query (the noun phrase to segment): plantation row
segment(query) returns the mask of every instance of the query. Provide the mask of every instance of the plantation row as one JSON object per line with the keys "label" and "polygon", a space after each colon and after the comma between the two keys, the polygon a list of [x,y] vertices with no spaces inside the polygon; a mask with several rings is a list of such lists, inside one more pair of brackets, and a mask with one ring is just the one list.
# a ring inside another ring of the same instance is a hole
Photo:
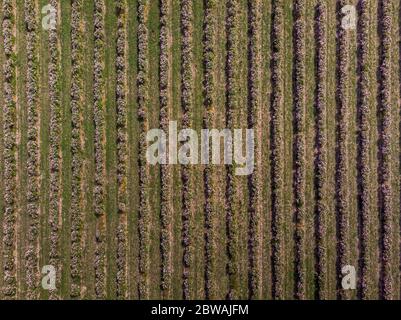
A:
{"label": "plantation row", "polygon": [[314,178],[315,200],[314,215],[315,213],[315,229],[316,247],[315,251],[316,263],[316,274],[315,278],[316,288],[316,293],[315,295],[317,299],[323,299],[327,298],[327,277],[326,273],[327,267],[327,249],[326,242],[328,213],[327,202],[327,136],[326,129],[327,105],[326,101],[327,95],[327,30],[326,26],[327,20],[327,8],[324,0],[318,2],[316,13],[315,33],[316,43],[316,90],[315,107],[316,111],[315,122],[316,133],[315,138],[315,146],[316,152],[314,162]]}
{"label": "plantation row", "polygon": [[[193,107],[193,75],[192,68],[193,64],[192,41],[192,37],[193,9],[191,0],[181,0],[181,13],[180,17],[181,31],[181,95],[182,119],[182,128],[191,128],[191,115]],[[187,300],[191,298],[191,290],[189,280],[192,264],[192,242],[190,233],[192,216],[192,198],[191,173],[188,165],[184,165],[181,170],[182,192],[182,235],[183,257],[183,299]]]}
{"label": "plantation row", "polygon": [[40,216],[40,179],[39,130],[39,115],[40,107],[38,103],[38,50],[37,23],[36,19],[37,13],[37,8],[34,0],[26,0],[24,10],[26,30],[27,72],[26,79],[26,96],[28,112],[27,116],[28,120],[27,165],[27,173],[28,177],[27,184],[27,213],[29,216],[28,238],[25,256],[25,260],[27,291],[27,299],[37,299],[39,296],[39,252]]}
{"label": "plantation row", "polygon": [[83,164],[82,153],[82,107],[82,60],[82,0],[73,0],[71,6],[71,62],[72,66],[71,71],[71,121],[72,125],[71,136],[72,177],[71,200],[71,265],[71,287],[70,291],[71,297],[76,298],[81,295],[82,271],[82,245],[83,247],[82,237],[83,219],[82,214],[83,210],[82,203],[82,185],[83,172],[82,168]]}
{"label": "plantation row", "polygon": [[[349,185],[348,176],[350,171],[348,167],[349,159],[348,151],[347,147],[349,136],[348,117],[349,119],[349,65],[350,61],[349,52],[349,41],[346,30],[341,27],[342,14],[339,12],[337,36],[338,37],[337,54],[337,76],[336,93],[337,99],[336,158],[336,206],[337,228],[337,265],[338,279],[342,278],[342,267],[346,265],[349,258],[348,246],[349,216]],[[337,281],[337,298],[344,299],[347,295],[341,286],[341,281]],[[347,4],[346,1],[338,1],[339,9]]]}
{"label": "plantation row", "polygon": [[[227,38],[226,73],[226,107],[225,122],[226,128],[233,129],[235,125],[234,120],[235,111],[238,110],[238,85],[237,81],[238,59],[238,39],[239,7],[239,0],[231,0],[227,2],[227,16],[226,20]],[[227,241],[227,252],[228,258],[227,269],[229,280],[229,285],[227,299],[232,300],[238,298],[238,287],[239,283],[238,262],[239,264],[238,255],[238,211],[235,205],[236,182],[233,166],[226,166],[226,197],[225,201],[226,211]]]}
{"label": "plantation row", "polygon": [[[60,260],[61,249],[60,246],[60,231],[62,227],[61,206],[61,173],[62,169],[61,162],[61,123],[62,109],[60,101],[60,63],[60,54],[59,50],[60,42],[57,29],[49,29],[49,49],[50,59],[48,67],[48,80],[50,107],[50,153],[49,157],[50,177],[49,204],[49,226],[50,230],[49,235],[49,264],[53,266],[58,271],[57,275],[56,288],[60,287],[60,276],[63,269]],[[55,18],[59,22],[59,5],[57,0],[51,0],[50,3],[56,11]],[[60,296],[58,290],[53,288],[50,292],[50,299],[58,299]]]}
{"label": "plantation row", "polygon": [[127,90],[126,79],[126,0],[118,0],[116,6],[118,19],[117,24],[117,42],[116,46],[117,50],[116,59],[116,93],[117,115],[117,176],[118,212],[120,216],[117,228],[117,253],[116,257],[117,267],[117,298],[125,299],[127,295],[127,203],[128,199],[127,188],[127,158],[128,154],[127,137],[127,117],[126,94]]}
{"label": "plantation row", "polygon": [[17,293],[16,264],[16,228],[17,184],[17,168],[16,164],[17,160],[16,147],[16,120],[17,107],[16,96],[16,80],[15,41],[15,34],[16,30],[15,21],[15,3],[11,0],[3,1],[3,22],[2,26],[5,61],[3,67],[4,83],[3,87],[4,93],[3,120],[3,152],[4,170],[3,174],[4,184],[3,196],[4,200],[3,219],[3,250],[2,254],[3,276],[3,293],[6,298],[15,298]]}
{"label": "plantation row", "polygon": [[381,262],[380,271],[380,297],[384,299],[392,299],[394,287],[391,272],[391,262],[394,248],[392,235],[393,231],[392,220],[393,211],[392,202],[393,191],[392,193],[391,164],[391,149],[392,119],[391,115],[392,101],[391,97],[392,71],[391,63],[392,57],[391,51],[392,35],[392,2],[387,0],[382,0],[379,2],[381,39],[380,44],[380,94],[379,109],[381,121],[380,120],[379,159],[379,177],[380,221],[381,237],[380,241],[381,247],[380,258]]}
{"label": "plantation row", "polygon": [[104,76],[105,35],[104,32],[104,13],[105,7],[104,0],[95,0],[94,25],[94,66],[93,85],[94,107],[95,143],[95,173],[94,196],[94,210],[96,217],[96,230],[94,268],[95,270],[95,294],[97,298],[101,299],[106,297],[106,240],[105,183],[106,170],[105,165],[105,145],[106,141],[105,126],[105,99]]}
{"label": "plantation row", "polygon": [[294,164],[295,162],[294,179],[295,223],[296,223],[295,232],[295,286],[294,291],[296,299],[304,299],[305,295],[305,269],[304,265],[305,257],[304,241],[305,225],[305,193],[306,189],[305,182],[305,86],[305,1],[301,0],[294,1],[294,13],[295,17],[294,26],[294,122]]}
{"label": "plantation row", "polygon": [[[162,0],[160,4],[160,69],[159,73],[160,89],[160,127],[164,132],[168,132],[171,108],[171,75],[170,77],[171,69],[171,43],[171,22],[169,18],[171,14],[171,0]],[[172,182],[172,175],[170,166],[166,165],[161,165],[160,171],[161,193],[161,212],[160,216],[161,222],[161,258],[162,262],[161,271],[161,288],[165,293],[163,298],[171,298],[171,283],[172,263],[171,259],[172,237],[171,233],[172,215],[171,190]]]}
{"label": "plantation row", "polygon": [[[249,38],[249,58],[248,87],[249,93],[248,104],[248,128],[252,128],[256,131],[256,135],[260,140],[261,90],[261,12],[262,5],[261,1],[252,1],[248,3],[249,8],[248,25],[250,37]],[[257,163],[253,173],[249,177],[248,181],[249,203],[248,207],[249,221],[249,242],[248,246],[249,256],[249,299],[260,299],[261,291],[261,272],[260,268],[261,264],[261,218],[262,213],[261,208],[261,164]],[[260,150],[260,143],[256,142],[256,155]]]}
{"label": "plantation row", "polygon": [[370,263],[369,250],[369,245],[370,203],[369,203],[371,191],[370,184],[370,168],[369,163],[370,141],[370,119],[371,115],[369,105],[369,100],[370,96],[369,89],[369,70],[367,66],[369,62],[369,1],[361,1],[360,6],[360,15],[358,33],[358,53],[359,51],[358,71],[360,75],[358,86],[358,112],[359,127],[358,140],[358,177],[359,181],[358,202],[361,226],[359,235],[360,241],[360,269],[359,296],[362,300],[367,298],[370,285],[369,276]]}
{"label": "plantation row", "polygon": [[283,31],[283,1],[279,0],[272,1],[272,43],[271,82],[272,86],[271,101],[270,145],[271,147],[271,186],[272,244],[272,295],[273,299],[279,299],[283,297],[283,276],[284,278],[283,261],[284,250],[283,241],[283,214],[282,210],[283,192],[283,132],[283,74],[283,42],[284,38]]}
{"label": "plantation row", "polygon": [[[215,90],[216,84],[215,74],[216,60],[216,50],[215,46],[216,36],[216,20],[215,16],[216,8],[216,0],[207,0],[205,2],[203,28],[203,54],[204,78],[203,83],[204,105],[203,128],[207,129],[211,127],[213,118],[212,109],[216,102]],[[212,299],[215,295],[214,281],[215,271],[214,267],[215,262],[214,227],[215,212],[212,201],[213,193],[212,169],[210,165],[207,165],[203,172],[205,204],[204,202],[205,230],[205,299]]]}
{"label": "plantation row", "polygon": [[138,186],[139,192],[139,215],[138,220],[139,242],[139,283],[138,294],[140,299],[145,299],[149,298],[149,228],[149,207],[147,191],[149,187],[149,169],[146,160],[146,151],[147,147],[146,138],[146,133],[148,129],[148,117],[147,112],[149,100],[149,48],[148,41],[149,33],[147,25],[148,19],[148,12],[149,0],[139,0],[137,16],[138,20],[138,64],[137,87],[137,92],[138,116],[140,123],[139,150],[139,182]]}
{"label": "plantation row", "polygon": [[[204,1],[94,0],[49,1],[55,10],[56,29],[42,27],[42,2],[35,0],[2,0],[0,11],[2,26],[0,56],[2,87],[0,97],[2,108],[0,120],[2,195],[0,202],[1,244],[1,298],[54,299],[178,299],[343,299],[400,298],[398,216],[399,212],[399,124],[395,120],[399,108],[398,71],[396,64],[399,5],[389,0],[357,0],[358,23],[355,30],[343,29],[345,0],[335,2],[295,0]],[[235,166],[150,165],[147,161],[147,132],[157,126],[168,134],[170,121],[178,121],[180,129],[254,128],[254,171],[247,177],[235,176]],[[343,266],[356,266],[356,290],[343,290]],[[56,267],[55,289],[42,289],[42,267],[49,265]]]}

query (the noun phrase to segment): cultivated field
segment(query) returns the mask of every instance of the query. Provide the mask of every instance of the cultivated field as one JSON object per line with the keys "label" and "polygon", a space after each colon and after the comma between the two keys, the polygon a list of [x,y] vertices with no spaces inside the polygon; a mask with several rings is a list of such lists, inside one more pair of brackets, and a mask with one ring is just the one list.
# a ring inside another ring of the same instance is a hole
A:
{"label": "cultivated field", "polygon": [[[401,188],[401,6],[399,0],[0,0],[1,33],[0,38],[0,128],[0,299],[400,299],[401,275]],[[207,164],[151,165],[147,160],[147,132],[157,127],[168,133],[171,120],[178,122],[178,129],[254,129],[254,171],[248,176],[235,175],[236,166]],[[346,266],[356,267],[356,289],[344,290],[342,269]],[[43,266],[55,267],[55,287],[42,287]],[[352,7],[358,18],[355,27],[344,27],[344,22],[352,24]],[[351,11],[341,11],[348,4]]]}

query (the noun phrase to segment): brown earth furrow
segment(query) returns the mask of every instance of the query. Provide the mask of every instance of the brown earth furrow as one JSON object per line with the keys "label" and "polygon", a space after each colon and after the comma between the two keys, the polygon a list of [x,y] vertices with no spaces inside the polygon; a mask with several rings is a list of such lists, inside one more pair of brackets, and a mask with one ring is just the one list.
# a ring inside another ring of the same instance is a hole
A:
{"label": "brown earth furrow", "polygon": [[358,46],[358,107],[357,113],[358,123],[358,135],[357,139],[358,153],[358,208],[359,224],[358,228],[359,232],[359,268],[358,297],[361,299],[368,299],[370,286],[369,275],[370,270],[369,245],[370,238],[369,234],[370,214],[370,195],[371,191],[370,182],[370,121],[371,114],[369,104],[370,100],[369,61],[369,12],[370,4],[369,0],[361,0],[359,3]]}
{"label": "brown earth furrow", "polygon": [[96,230],[94,267],[95,271],[95,295],[97,299],[104,299],[106,296],[106,225],[105,199],[105,178],[106,174],[105,165],[105,157],[106,151],[104,147],[106,143],[105,124],[105,95],[104,78],[105,38],[104,21],[105,5],[104,0],[95,0],[94,15],[94,66],[93,85],[94,107],[93,111],[94,115],[95,135],[95,172],[94,195],[94,209],[96,217]]}
{"label": "brown earth furrow", "polygon": [[137,90],[138,116],[140,131],[138,151],[139,155],[138,165],[139,167],[139,218],[138,222],[139,242],[139,272],[140,278],[138,284],[138,294],[140,299],[149,299],[149,264],[150,260],[149,251],[150,240],[149,235],[149,205],[148,201],[149,175],[149,170],[146,159],[146,153],[147,147],[146,138],[148,127],[149,82],[149,67],[148,52],[149,54],[148,34],[149,34],[147,25],[148,21],[149,0],[138,0],[138,6],[137,10],[138,20],[138,27],[137,31],[138,41],[138,63]]}
{"label": "brown earth furrow", "polygon": [[283,137],[283,55],[284,52],[283,43],[284,36],[283,31],[284,22],[283,11],[283,4],[282,0],[274,0],[272,5],[272,35],[271,48],[272,52],[271,63],[271,85],[272,89],[271,98],[271,125],[270,134],[271,156],[271,206],[272,222],[271,226],[272,230],[272,254],[271,258],[272,270],[272,299],[283,299],[284,291],[283,231],[283,225],[284,221],[283,212],[283,154],[284,150]]}
{"label": "brown earth furrow", "polygon": [[294,168],[293,187],[295,212],[294,210],[295,230],[294,238],[295,246],[295,270],[294,295],[295,299],[305,299],[305,193],[306,189],[305,168],[305,0],[295,0],[293,9],[294,21],[293,33],[294,51],[293,74],[294,79],[293,90],[293,124],[294,130],[293,147]]}
{"label": "brown earth furrow", "polygon": [[327,298],[327,247],[326,242],[328,209],[326,201],[327,193],[327,131],[326,127],[327,107],[326,101],[327,95],[327,31],[326,27],[327,19],[327,9],[325,0],[320,0],[316,8],[315,34],[316,42],[316,56],[315,60],[316,66],[316,89],[315,108],[316,112],[315,121],[315,148],[314,171],[315,204],[314,208],[315,216],[315,235],[316,241],[315,254],[316,260],[315,271],[316,269],[315,284],[316,288],[315,295],[316,299],[323,299]]}
{"label": "brown earth furrow", "polygon": [[379,125],[380,129],[379,138],[379,183],[380,237],[380,261],[381,265],[380,270],[380,298],[387,300],[393,299],[393,281],[391,271],[391,264],[393,252],[393,243],[392,207],[391,146],[391,127],[392,123],[391,110],[392,65],[391,62],[392,57],[391,53],[392,35],[392,1],[386,0],[379,1],[379,23],[380,45],[379,86]]}
{"label": "brown earth furrow", "polygon": [[40,223],[40,201],[39,197],[40,189],[40,160],[39,149],[40,107],[38,101],[38,39],[37,34],[38,30],[37,21],[37,8],[34,0],[25,0],[24,4],[25,16],[26,38],[27,67],[26,84],[26,95],[28,112],[27,116],[28,120],[27,165],[27,200],[28,228],[27,243],[25,251],[26,284],[27,286],[26,298],[31,300],[39,298],[39,245]]}
{"label": "brown earth furrow", "polygon": [[3,250],[2,254],[3,264],[3,295],[8,299],[15,299],[17,295],[16,245],[16,207],[17,193],[16,186],[17,182],[16,177],[16,161],[17,157],[16,152],[17,148],[16,141],[16,114],[17,110],[16,93],[16,65],[15,56],[16,52],[15,45],[15,35],[16,31],[15,20],[15,3],[11,0],[3,0],[2,6],[3,12],[2,28],[5,59],[3,69],[4,82],[3,87],[4,96],[3,115],[3,146],[4,170],[3,174],[4,184],[3,196],[4,200],[3,219]]}

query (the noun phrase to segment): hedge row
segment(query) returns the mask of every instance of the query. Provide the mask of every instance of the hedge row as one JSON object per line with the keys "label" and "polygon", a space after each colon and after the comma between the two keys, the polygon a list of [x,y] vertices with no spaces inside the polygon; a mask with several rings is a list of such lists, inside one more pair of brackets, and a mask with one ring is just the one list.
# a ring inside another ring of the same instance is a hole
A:
{"label": "hedge row", "polygon": [[83,58],[82,53],[82,7],[83,3],[82,0],[72,0],[71,5],[71,90],[70,94],[71,100],[70,104],[72,129],[71,134],[71,168],[72,172],[71,191],[71,206],[70,210],[71,226],[71,251],[70,270],[71,274],[70,295],[73,299],[81,296],[82,276],[82,237],[83,227],[82,188],[81,183],[83,172],[83,167],[82,124],[82,114],[83,110],[82,99],[83,90],[82,85],[82,62]]}
{"label": "hedge row", "polygon": [[258,140],[261,135],[261,73],[261,67],[262,63],[261,50],[262,41],[261,37],[262,31],[262,2],[259,0],[248,0],[248,35],[249,39],[248,52],[249,64],[248,75],[248,128],[253,129],[256,137],[255,142],[255,163],[254,172],[249,176],[248,180],[249,204],[248,202],[249,225],[249,237],[248,241],[249,261],[249,293],[248,295],[250,299],[260,299],[262,286],[261,279],[261,232],[261,175],[260,152],[262,142]]}
{"label": "hedge row", "polygon": [[127,117],[126,94],[127,86],[126,81],[126,15],[127,5],[125,0],[116,0],[116,6],[118,19],[117,22],[117,28],[116,77],[117,133],[117,195],[119,219],[117,230],[117,253],[116,257],[117,261],[116,292],[117,298],[122,299],[126,298],[127,294],[127,199],[127,163],[128,153],[127,130]]}
{"label": "hedge row", "polygon": [[295,221],[295,255],[294,259],[295,267],[295,280],[294,295],[295,299],[305,299],[305,193],[306,189],[305,172],[305,114],[306,110],[305,91],[305,17],[306,13],[304,0],[294,0],[294,7],[293,12],[294,18],[293,35],[294,49],[293,76],[294,80],[293,87],[293,124],[294,130],[293,153],[294,164],[293,183],[293,187],[295,211],[294,213]]}
{"label": "hedge row", "polygon": [[[160,129],[168,133],[171,104],[171,79],[170,75],[171,71],[170,59],[171,47],[171,22],[169,17],[171,17],[171,0],[160,0],[160,67],[159,72],[160,94],[159,98],[160,104]],[[172,205],[171,201],[172,197],[171,193],[172,183],[172,179],[171,170],[169,165],[161,165],[160,171],[161,193],[161,213],[160,211],[161,227],[160,245],[161,249],[161,289],[165,298],[171,297],[171,275],[172,271],[171,250],[171,244],[172,240],[171,236],[172,228]]]}
{"label": "hedge row", "polygon": [[315,297],[320,300],[327,299],[327,247],[326,242],[328,210],[326,201],[327,193],[327,128],[326,130],[327,107],[327,29],[326,25],[327,21],[327,6],[325,0],[320,0],[317,5],[316,10],[315,32],[316,46],[316,55],[315,59],[316,67],[316,86],[315,109],[316,114],[315,119],[315,126],[316,130],[315,141],[314,178],[315,208],[314,207],[315,219],[315,233],[316,245],[315,250],[316,264],[315,268],[316,272],[315,279]]}
{"label": "hedge row", "polygon": [[392,33],[392,11],[393,3],[389,0],[382,0],[379,2],[380,14],[379,18],[380,40],[380,61],[379,70],[380,78],[379,93],[380,134],[379,145],[379,190],[381,231],[380,235],[381,249],[380,260],[381,260],[380,283],[380,297],[387,300],[393,298],[393,282],[391,268],[391,264],[393,257],[393,227],[392,222],[393,218],[392,197],[391,154],[392,116],[391,117],[392,107],[391,89],[392,85],[392,53],[391,55]]}
{"label": "hedge row", "polygon": [[6,298],[13,299],[17,298],[16,251],[16,209],[17,204],[16,175],[16,152],[17,148],[16,141],[16,75],[15,20],[15,14],[14,1],[10,0],[3,0],[3,20],[2,27],[5,58],[3,69],[4,80],[3,131],[3,147],[4,169],[3,175],[4,183],[4,189],[2,192],[4,200],[3,223],[3,250],[2,254],[3,266],[3,293]]}
{"label": "hedge row", "polygon": [[[191,116],[193,105],[193,71],[192,73],[193,63],[192,35],[193,29],[193,9],[191,0],[181,0],[181,13],[180,11],[181,35],[181,104],[183,116],[182,121],[182,128],[189,128],[191,125]],[[191,175],[189,166],[183,165],[181,170],[182,192],[182,235],[183,257],[183,298],[187,300],[191,298],[189,278],[192,261],[192,252],[190,235],[192,210],[191,200],[192,196],[191,191]]]}
{"label": "hedge row", "polygon": [[336,148],[336,164],[335,185],[337,228],[337,295],[339,299],[345,299],[347,295],[343,289],[341,284],[342,280],[342,268],[349,264],[348,232],[349,230],[349,203],[348,176],[349,172],[348,163],[348,151],[347,146],[348,142],[349,103],[349,36],[346,30],[341,25],[343,15],[341,10],[347,3],[343,0],[337,2],[339,19],[337,33],[337,73],[336,96],[337,109]]}
{"label": "hedge row", "polygon": [[[239,0],[229,0],[227,3],[226,28],[227,39],[226,46],[227,50],[226,61],[226,128],[230,129],[234,129],[234,116],[239,107],[238,102],[238,83],[237,74],[239,55],[238,50],[239,32],[238,28],[239,22]],[[227,257],[228,255],[227,269],[229,284],[227,296],[228,299],[235,299],[239,297],[239,259],[238,254],[239,250],[238,239],[238,211],[235,207],[235,182],[234,167],[230,165],[226,165],[226,209]]]}
{"label": "hedge row", "polygon": [[96,227],[96,238],[94,266],[95,272],[95,294],[97,299],[104,299],[106,296],[106,239],[105,196],[105,178],[106,174],[105,165],[105,145],[106,141],[105,126],[105,92],[104,75],[105,43],[105,30],[104,19],[105,5],[104,0],[95,0],[94,15],[94,67],[93,84],[94,106],[95,144],[95,174],[94,197],[94,210],[97,218]]}
{"label": "hedge row", "polygon": [[[203,27],[203,65],[204,69],[203,90],[205,112],[204,110],[203,125],[203,129],[209,129],[212,122],[212,109],[216,103],[215,90],[215,78],[216,58],[215,47],[217,22],[216,19],[216,11],[217,5],[216,0],[206,0],[205,3]],[[204,170],[203,176],[204,182],[204,191],[205,201],[204,205],[205,225],[205,274],[205,299],[213,299],[216,294],[214,286],[215,276],[214,269],[216,249],[214,243],[214,229],[213,219],[214,213],[212,205],[212,200],[213,192],[211,167],[207,165]]]}
{"label": "hedge row", "polygon": [[[50,290],[50,299],[59,299],[58,289],[60,286],[60,276],[62,272],[61,268],[60,253],[60,233],[62,221],[60,205],[61,193],[61,135],[62,109],[60,101],[60,55],[59,48],[60,42],[58,32],[58,28],[49,30],[49,48],[50,58],[48,68],[49,94],[50,102],[50,152],[49,156],[50,174],[49,207],[49,241],[50,245],[49,252],[49,264],[56,268],[57,278],[55,290]],[[50,4],[56,9],[56,27],[59,22],[59,4],[57,0],[50,0]]]}
{"label": "hedge row", "polygon": [[369,245],[370,237],[369,233],[370,223],[370,197],[371,191],[370,184],[370,124],[369,124],[371,116],[370,108],[369,53],[370,29],[369,18],[370,0],[361,0],[359,4],[358,35],[358,73],[359,77],[358,82],[358,175],[358,206],[360,227],[359,230],[360,248],[359,255],[359,267],[358,296],[362,299],[368,299],[370,279],[369,281],[370,260]]}
{"label": "hedge row", "polygon": [[149,233],[149,201],[148,197],[149,179],[149,170],[146,158],[147,143],[146,142],[146,136],[148,128],[148,117],[147,112],[149,100],[149,60],[148,56],[149,50],[149,45],[148,41],[149,33],[147,24],[148,18],[149,0],[138,0],[137,14],[138,20],[138,27],[137,31],[138,41],[138,64],[137,87],[138,118],[140,123],[139,150],[139,220],[138,224],[139,240],[139,269],[140,277],[138,287],[139,299],[147,299],[149,296],[149,252],[150,248],[149,244],[150,240]]}
{"label": "hedge row", "polygon": [[284,46],[283,42],[284,36],[283,0],[274,0],[272,4],[272,40],[271,83],[272,87],[271,100],[271,127],[270,131],[271,155],[271,194],[272,216],[272,294],[273,299],[283,299],[284,291],[283,230],[283,164],[284,160],[283,155],[284,151],[283,132],[283,64]]}
{"label": "hedge row", "polygon": [[26,32],[26,45],[27,63],[26,86],[28,136],[27,149],[27,211],[29,218],[27,240],[27,246],[25,250],[26,286],[27,290],[26,295],[27,299],[38,299],[40,294],[39,289],[39,246],[40,224],[40,166],[39,117],[38,88],[38,39],[37,8],[34,0],[25,0],[24,7],[24,16]]}

